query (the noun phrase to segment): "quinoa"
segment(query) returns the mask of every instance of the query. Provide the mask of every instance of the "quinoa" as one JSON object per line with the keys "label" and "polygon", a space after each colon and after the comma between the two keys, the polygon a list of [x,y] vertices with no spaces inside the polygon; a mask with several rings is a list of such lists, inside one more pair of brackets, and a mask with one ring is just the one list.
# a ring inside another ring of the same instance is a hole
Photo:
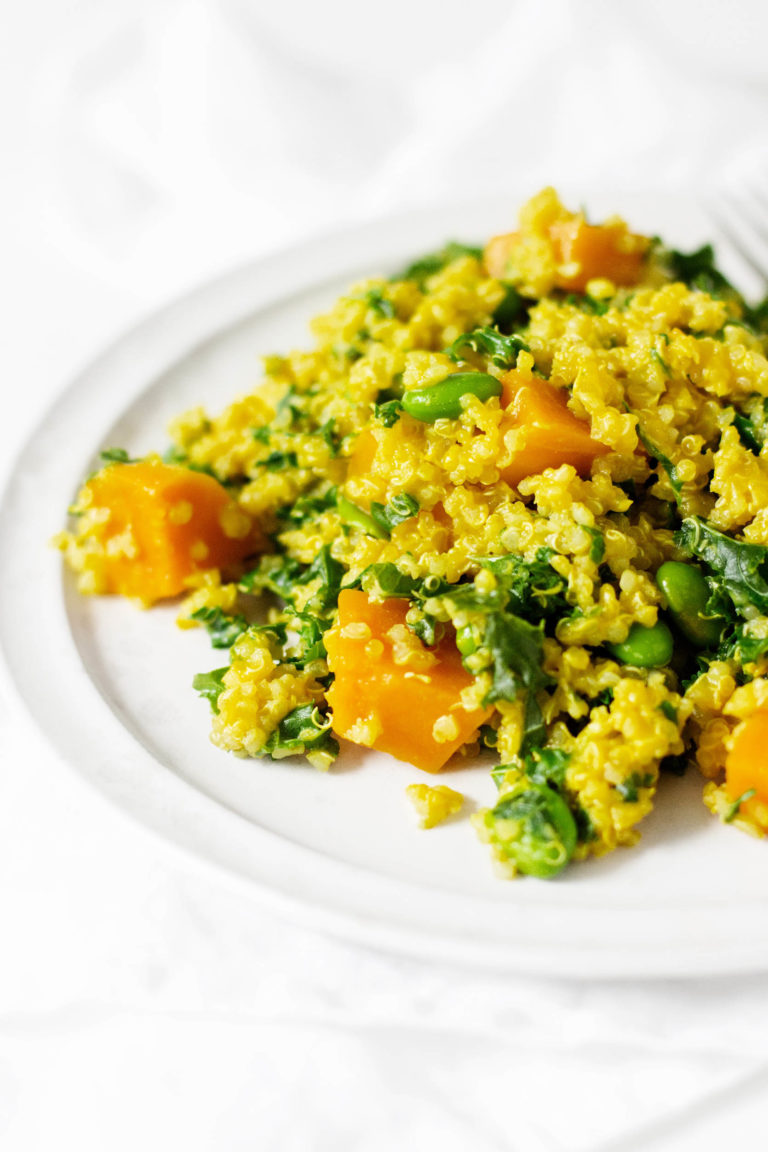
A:
{"label": "quinoa", "polygon": [[[183,627],[208,626],[214,644],[229,650],[226,667],[195,680],[213,708],[213,741],[222,749],[247,757],[304,755],[319,769],[332,765],[342,739],[386,750],[387,720],[375,699],[346,725],[340,724],[343,666],[329,657],[332,645],[361,645],[367,677],[401,675],[407,711],[417,716],[448,644],[467,677],[450,708],[434,715],[428,739],[450,751],[469,717],[480,717],[456,754],[471,758],[483,746],[499,756],[497,804],[472,818],[509,874],[556,875],[564,843],[568,861],[637,842],[639,824],[655,802],[660,773],[696,765],[703,776],[703,801],[716,816],[754,835],[768,832],[768,798],[733,796],[726,774],[734,739],[755,712],[768,708],[768,586],[761,583],[768,546],[768,366],[763,320],[720,275],[706,250],[685,258],[613,221],[605,223],[616,263],[586,282],[577,244],[590,227],[548,188],[524,207],[519,232],[492,240],[484,252],[454,245],[390,279],[378,277],[359,282],[312,324],[313,348],[265,357],[263,381],[218,415],[196,408],[173,421],[168,465],[212,476],[232,497],[219,519],[228,538],[245,540],[256,523],[264,543],[256,552],[226,566],[206,565],[207,547],[201,540],[178,619]],[[557,458],[511,481],[515,462],[526,457],[526,424],[509,420],[509,384],[530,394],[547,389],[598,447],[587,464]],[[79,518],[58,541],[85,594],[107,592],[110,557],[143,562],[132,531],[109,536],[110,509],[99,505],[87,481],[74,508]],[[692,646],[657,574],[668,563],[690,565],[706,582],[712,642]],[[409,393],[437,386],[458,372],[491,378],[489,400],[467,392],[456,415],[424,420],[409,414]],[[364,621],[340,622],[338,598],[353,589],[374,605],[402,604],[403,616],[380,636]],[[634,663],[624,655],[632,636],[669,628],[675,651],[661,663]],[[754,580],[739,588],[733,574],[747,544]],[[174,526],[188,523],[193,507],[182,499],[168,513]],[[540,833],[551,849],[546,860],[529,846]],[[449,794],[418,785],[420,803]]]}

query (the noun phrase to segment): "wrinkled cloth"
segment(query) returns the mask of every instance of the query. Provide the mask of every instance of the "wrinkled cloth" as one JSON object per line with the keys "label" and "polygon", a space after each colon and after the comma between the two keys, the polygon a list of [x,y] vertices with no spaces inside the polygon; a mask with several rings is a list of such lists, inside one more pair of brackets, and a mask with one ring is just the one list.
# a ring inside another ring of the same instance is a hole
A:
{"label": "wrinkled cloth", "polygon": [[[272,5],[235,0],[38,1],[15,8],[0,54],[0,124],[6,144],[2,224],[8,294],[0,458],[6,473],[28,430],[72,374],[135,319],[227,267],[342,223],[509,186],[512,212],[520,191],[557,181],[721,188],[758,187],[768,164],[765,18],[755,2],[724,23],[713,4],[480,0],[431,6],[398,0],[370,9],[346,0]],[[262,1149],[278,1152],[421,1152],[703,1150],[744,1145],[761,1120],[768,1079],[768,975],[613,982],[493,975],[381,953],[316,933],[268,912],[252,897],[131,822],[63,765],[5,690],[0,702],[0,1145],[9,1152]]]}

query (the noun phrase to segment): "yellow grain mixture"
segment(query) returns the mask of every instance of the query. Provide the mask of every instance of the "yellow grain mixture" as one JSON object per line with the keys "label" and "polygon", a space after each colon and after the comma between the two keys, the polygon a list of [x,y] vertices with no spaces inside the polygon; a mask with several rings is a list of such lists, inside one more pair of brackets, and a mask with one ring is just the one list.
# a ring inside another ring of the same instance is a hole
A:
{"label": "yellow grain mixture", "polygon": [[[174,421],[167,453],[137,460],[113,448],[77,496],[70,528],[58,539],[83,593],[123,593],[146,605],[180,595],[180,626],[206,628],[224,666],[195,676],[195,688],[210,702],[214,744],[242,756],[305,757],[318,769],[331,767],[344,740],[371,748],[428,772],[493,751],[497,796],[472,822],[506,875],[557,876],[569,862],[636,842],[639,823],[654,805],[660,774],[700,771],[705,805],[722,821],[761,836],[768,823],[768,306],[750,306],[717,269],[710,246],[685,254],[634,232],[618,217],[595,223],[545,189],[523,207],[517,227],[477,248],[453,242],[393,275],[357,283],[312,325],[313,348],[265,358],[260,386],[216,415],[197,408]],[[408,792],[427,828],[459,810],[463,798],[451,789],[414,783]]]}

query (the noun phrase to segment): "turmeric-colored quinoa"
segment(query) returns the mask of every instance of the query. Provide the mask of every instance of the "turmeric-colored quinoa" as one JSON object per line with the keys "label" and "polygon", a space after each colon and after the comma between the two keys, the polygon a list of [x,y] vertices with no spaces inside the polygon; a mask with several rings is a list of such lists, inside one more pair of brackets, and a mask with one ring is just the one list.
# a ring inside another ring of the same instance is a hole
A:
{"label": "turmeric-colored quinoa", "polygon": [[[595,223],[563,207],[553,189],[545,189],[522,208],[517,230],[490,239],[483,250],[452,243],[394,276],[357,283],[312,325],[314,349],[266,357],[263,383],[216,416],[197,408],[173,421],[169,452],[135,461],[115,449],[77,495],[72,526],[58,541],[84,593],[122,593],[146,604],[181,595],[180,626],[207,628],[225,667],[194,678],[212,708],[212,741],[223,750],[254,757],[304,755],[316,768],[329,769],[343,740],[379,750],[431,772],[485,748],[495,751],[496,806],[471,818],[505,872],[552,877],[572,861],[637,842],[639,823],[653,805],[660,772],[701,771],[705,805],[723,821],[760,836],[768,829],[768,311],[748,306],[717,269],[709,247],[686,255],[632,232],[618,219]],[[461,795],[423,784],[410,792],[426,827],[460,811]]]}

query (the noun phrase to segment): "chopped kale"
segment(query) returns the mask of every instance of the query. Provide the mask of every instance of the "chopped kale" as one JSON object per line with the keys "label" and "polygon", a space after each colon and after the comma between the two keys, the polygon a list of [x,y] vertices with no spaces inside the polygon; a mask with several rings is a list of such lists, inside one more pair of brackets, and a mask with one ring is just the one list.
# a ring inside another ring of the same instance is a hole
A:
{"label": "chopped kale", "polygon": [[687,770],[688,764],[688,755],[684,753],[677,755],[670,755],[663,758],[660,762],[659,768],[661,772],[680,777],[684,776]]}
{"label": "chopped kale", "polygon": [[[737,541],[713,528],[699,517],[694,516],[684,519],[675,539],[679,547],[688,554],[696,557],[708,568],[715,590],[721,589],[728,595],[737,609],[743,613],[753,607],[764,613],[768,612],[768,549],[763,546]],[[711,600],[707,607],[710,612]]]}
{"label": "chopped kale", "polygon": [[480,327],[458,337],[447,349],[447,353],[456,363],[464,358],[462,354],[468,350],[487,355],[495,366],[502,368],[508,368],[515,365],[519,351],[530,351],[528,346],[518,335],[504,335],[497,329],[490,327]]}
{"label": "chopped kale", "polygon": [[611,300],[601,300],[587,294],[581,295],[570,293],[565,298],[565,303],[578,308],[583,312],[598,316],[602,316],[606,314],[611,305]]}
{"label": "chopped kale", "polygon": [[237,614],[227,614],[219,607],[203,607],[192,613],[191,618],[202,623],[207,630],[213,647],[218,648],[230,648],[238,637],[248,628],[248,623],[244,616]]}
{"label": "chopped kale", "polygon": [[752,798],[756,793],[756,788],[750,788],[743,793],[727,808],[722,817],[723,823],[731,823],[736,817],[740,811],[741,804],[747,800]]}
{"label": "chopped kale", "polygon": [[682,490],[682,482],[679,478],[674,464],[650,439],[638,422],[636,429],[638,437],[651,458],[656,460],[666,472],[675,496],[679,497]]}
{"label": "chopped kale", "polygon": [[653,348],[650,353],[651,357],[659,367],[664,375],[667,379],[671,378],[672,373],[670,368],[657,349]]}
{"label": "chopped kale", "polygon": [[563,749],[553,748],[535,748],[524,757],[524,769],[526,774],[533,782],[547,785],[559,791],[563,791],[565,787],[565,777],[569,756]]}
{"label": "chopped kale", "polygon": [[285,627],[296,635],[295,644],[291,644],[287,638],[282,642],[286,648],[285,658],[298,667],[303,669],[307,664],[326,658],[326,651],[323,638],[325,633],[331,625],[331,620],[319,617],[307,612],[297,611],[288,614]]}
{"label": "chopped kale", "polygon": [[337,457],[341,442],[341,437],[335,432],[335,421],[331,418],[318,428],[318,433],[328,446],[332,457]]}
{"label": "chopped kale", "polygon": [[755,454],[759,456],[768,435],[768,396],[759,404],[753,404],[749,415],[739,413],[735,414],[733,423],[737,430],[742,444]]}
{"label": "chopped kale", "polygon": [[741,665],[753,664],[768,653],[768,637],[764,638],[748,634],[743,625],[736,625],[731,632],[724,640],[717,654],[718,659],[734,659]]}
{"label": "chopped kale", "polygon": [[265,744],[263,750],[265,754],[276,760],[295,755],[306,755],[324,767],[329,766],[339,753],[339,746],[331,732],[331,719],[322,713],[318,707],[311,703],[296,707],[282,719]]}
{"label": "chopped kale", "polygon": [[663,700],[659,706],[659,709],[670,722],[677,724],[678,720],[678,715],[677,710],[671,702],[667,700]]}
{"label": "chopped kale", "polygon": [[209,701],[213,713],[218,714],[218,699],[224,689],[223,679],[229,667],[223,667],[209,672],[196,674],[193,679],[192,688]]}
{"label": "chopped kale", "polygon": [[389,535],[394,527],[417,515],[419,510],[418,500],[406,493],[400,493],[392,498],[386,505],[373,501],[370,505],[370,515],[384,532]]}
{"label": "chopped kale", "polygon": [[416,260],[403,271],[392,279],[397,280],[414,280],[422,287],[428,278],[440,271],[457,259],[464,256],[470,256],[479,261],[482,257],[482,248],[470,246],[457,242],[449,242],[445,247],[436,252],[428,254]]}
{"label": "chopped kale", "polygon": [[492,315],[492,321],[499,330],[506,333],[512,332],[516,328],[520,328],[527,322],[528,314],[532,301],[524,299],[512,285],[505,285],[505,295]]}
{"label": "chopped kale", "polygon": [[186,467],[192,471],[207,475],[218,481],[222,486],[230,488],[239,485],[242,481],[236,478],[228,478],[222,479],[208,463],[202,464],[190,461],[186,453],[175,445],[167,449],[162,458],[164,463]]}
{"label": "chopped kale", "polygon": [[131,457],[125,448],[115,447],[105,449],[100,452],[100,459],[104,464],[117,463],[128,464],[137,462],[140,458],[138,457]]}
{"label": "chopped kale", "polygon": [[290,385],[277,404],[273,423],[277,429],[282,430],[293,425],[304,416],[304,407],[302,398],[294,386]]}
{"label": "chopped kale", "polygon": [[[498,741],[498,731],[490,725],[485,724],[480,726],[478,733],[481,742],[484,747],[491,749],[496,749]],[[492,775],[495,770],[492,770]]]}
{"label": "chopped kale", "polygon": [[374,416],[382,422],[385,427],[390,428],[399,420],[403,410],[402,402],[398,399],[394,398],[381,403],[374,404]]}
{"label": "chopped kale", "polygon": [[336,506],[338,492],[334,485],[321,495],[307,494],[299,496],[294,503],[280,510],[279,515],[281,520],[286,520],[293,524],[302,525]]}
{"label": "chopped kale", "polygon": [[562,615],[571,609],[564,596],[566,585],[564,579],[551,567],[550,560],[555,554],[551,548],[540,548],[532,562],[526,562],[520,555],[510,554],[498,557],[479,558],[480,565],[494,573],[503,592],[504,606],[517,615],[533,621]]}
{"label": "chopped kale", "polygon": [[298,459],[295,452],[272,451],[265,460],[256,462],[259,466],[267,468],[270,471],[277,471],[286,468],[294,468],[298,466]]}
{"label": "chopped kale", "polygon": [[343,565],[331,556],[330,545],[324,545],[313,562],[295,582],[301,584],[307,584],[319,578],[320,584],[318,589],[313,596],[310,603],[313,610],[321,613],[335,606],[337,601],[345,570]]}
{"label": "chopped kale", "polygon": [[307,566],[285,555],[265,555],[260,560],[256,568],[242,577],[238,586],[242,591],[250,593],[265,590],[272,592],[285,600],[290,600],[295,586],[306,570]]}
{"label": "chopped kale", "polygon": [[381,288],[373,288],[366,292],[363,299],[369,308],[379,317],[391,319],[396,315],[394,303],[384,296]]}
{"label": "chopped kale", "polygon": [[716,267],[714,250],[711,244],[707,244],[688,254],[674,249],[662,249],[660,254],[662,262],[668,273],[673,279],[682,281],[690,287],[717,297],[737,293],[725,275]]}
{"label": "chopped kale", "polygon": [[653,773],[641,773],[635,770],[623,781],[616,784],[615,788],[625,802],[630,803],[636,803],[639,799],[639,789],[652,787],[654,781],[654,777]]}
{"label": "chopped kale", "polygon": [[601,564],[605,556],[605,539],[601,531],[593,527],[586,527],[586,530],[592,538],[592,542],[589,553],[589,558],[593,563]]}
{"label": "chopped kale", "polygon": [[535,692],[551,683],[550,678],[543,670],[542,630],[507,612],[491,612],[487,618],[483,643],[492,657],[492,685],[484,700],[484,705],[501,700],[513,701],[525,692],[524,736],[521,745],[521,755],[541,744],[545,737],[545,725]]}
{"label": "chopped kale", "polygon": [[413,598],[421,584],[418,580],[403,573],[392,562],[383,562],[369,566],[362,575],[362,582],[364,589],[368,592],[374,585],[384,598]]}

